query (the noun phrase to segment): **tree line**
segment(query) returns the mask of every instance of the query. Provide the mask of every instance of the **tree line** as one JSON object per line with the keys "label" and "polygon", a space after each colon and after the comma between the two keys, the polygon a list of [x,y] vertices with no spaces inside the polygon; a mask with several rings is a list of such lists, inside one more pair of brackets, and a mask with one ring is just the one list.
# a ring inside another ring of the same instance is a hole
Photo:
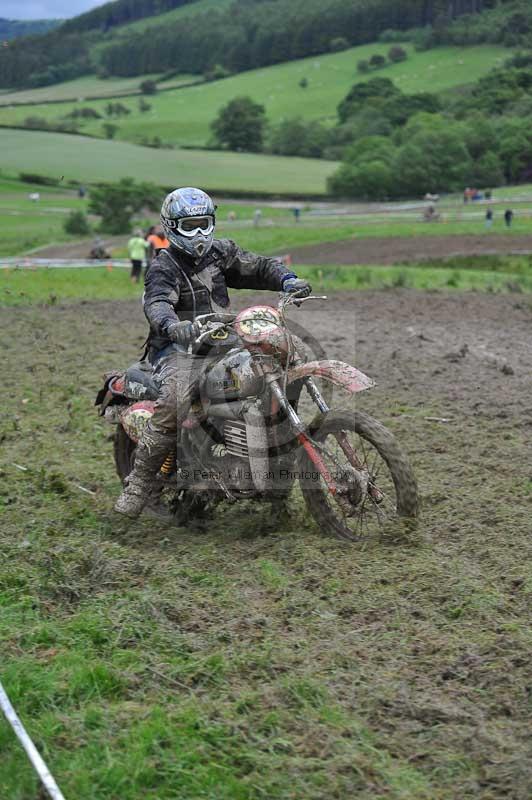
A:
{"label": "tree line", "polygon": [[427,94],[404,95],[392,84],[380,78],[355,86],[339,106],[339,123],[335,129],[337,142],[345,142],[338,152],[343,162],[329,182],[329,190],[336,195],[356,197],[362,199],[384,199],[461,190],[466,186],[488,188],[506,183],[529,183],[532,179],[532,132],[529,121],[532,110],[532,53],[517,55],[460,93],[439,97]]}
{"label": "tree line", "polygon": [[[0,50],[0,87],[40,86],[62,81],[95,71],[110,75],[131,76],[168,71],[203,74],[220,67],[233,73],[336,50],[340,39],[347,47],[375,41],[385,30],[405,31],[443,22],[446,26],[462,15],[477,14],[496,5],[498,0],[401,0],[350,0],[293,0],[288,4],[283,0],[236,0],[226,11],[210,11],[163,24],[154,16],[150,31],[131,32],[126,39],[113,34],[118,25],[186,4],[187,0],[118,0],[68,21],[55,30],[42,36],[24,37]],[[102,45],[102,30],[105,47],[94,49],[95,44]],[[516,0],[500,0],[509,4]]]}

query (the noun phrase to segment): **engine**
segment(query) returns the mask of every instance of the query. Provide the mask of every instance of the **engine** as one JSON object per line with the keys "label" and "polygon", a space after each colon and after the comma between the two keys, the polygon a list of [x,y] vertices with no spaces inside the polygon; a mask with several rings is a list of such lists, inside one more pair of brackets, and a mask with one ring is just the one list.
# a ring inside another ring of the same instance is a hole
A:
{"label": "engine", "polygon": [[235,349],[208,368],[200,386],[200,394],[212,401],[228,401],[246,397],[261,395],[264,389],[264,378],[255,371],[253,364],[253,357],[247,350]]}

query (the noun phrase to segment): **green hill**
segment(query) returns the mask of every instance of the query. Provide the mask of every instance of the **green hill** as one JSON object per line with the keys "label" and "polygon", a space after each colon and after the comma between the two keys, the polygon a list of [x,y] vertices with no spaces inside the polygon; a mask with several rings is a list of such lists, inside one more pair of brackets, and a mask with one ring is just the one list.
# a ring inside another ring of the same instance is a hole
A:
{"label": "green hill", "polygon": [[[523,33],[510,12],[521,9],[524,0],[509,0],[504,4],[505,16],[486,39],[479,20],[493,8],[495,0],[411,0],[398,3],[393,0],[350,0],[292,0],[288,4],[283,0],[225,0],[215,4],[212,0],[116,0],[65,22],[59,29],[38,37],[18,41],[17,46],[0,49],[0,87],[7,88],[50,85],[94,72],[127,77],[152,73],[180,73],[207,74],[219,65],[233,73],[341,50],[374,41],[387,30],[406,31],[435,25],[431,46],[452,41],[444,37],[455,20],[474,18],[475,30],[468,29],[466,42],[505,42],[508,34],[512,44],[521,44]],[[119,30],[128,23],[137,24],[122,35]],[[145,39],[149,26],[149,42]]]}
{"label": "green hill", "polygon": [[[162,93],[148,99],[153,109],[148,113],[140,113],[136,99],[122,101],[132,113],[118,121],[117,138],[137,142],[159,136],[163,142],[189,146],[205,146],[210,138],[210,125],[220,107],[236,96],[248,95],[265,106],[269,121],[275,124],[286,118],[298,116],[308,119],[318,119],[333,123],[336,117],[336,107],[353,84],[368,79],[356,72],[357,62],[376,53],[386,53],[388,45],[374,44],[247,72],[219,81]],[[438,92],[474,81],[505,60],[510,51],[502,47],[485,45],[467,48],[445,47],[419,53],[406,44],[410,56],[406,62],[387,66],[374,74],[392,79],[402,91],[409,93],[420,91]],[[28,116],[38,117],[51,123],[57,123],[80,103],[63,104],[0,109],[0,125],[23,125]],[[92,135],[103,136],[102,119],[85,123],[82,130]],[[89,104],[103,116],[105,112],[106,100]],[[49,96],[65,90],[60,85],[46,90]],[[301,88],[299,82],[304,77],[308,82],[307,88]],[[28,99],[37,95],[31,93],[22,93]],[[108,88],[111,81],[101,81]],[[8,98],[4,95],[0,101],[5,103]]]}
{"label": "green hill", "polygon": [[288,195],[325,195],[326,179],[337,167],[336,162],[247,154],[185,150],[156,150],[122,142],[116,142],[62,134],[2,129],[0,133],[0,169],[9,174],[16,172],[36,173],[59,178],[80,180],[85,182],[112,181],[129,176],[163,185],[199,185],[209,190],[257,193],[280,193]]}

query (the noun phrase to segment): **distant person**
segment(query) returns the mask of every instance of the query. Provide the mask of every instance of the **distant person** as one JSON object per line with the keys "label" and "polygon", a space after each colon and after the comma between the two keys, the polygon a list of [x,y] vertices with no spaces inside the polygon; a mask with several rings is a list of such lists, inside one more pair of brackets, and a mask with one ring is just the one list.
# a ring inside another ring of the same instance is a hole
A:
{"label": "distant person", "polygon": [[493,223],[493,211],[492,209],[488,209],[486,213],[485,220],[485,225],[486,229],[490,229],[492,227]]}
{"label": "distant person", "polygon": [[262,213],[261,209],[256,209],[253,216],[253,224],[256,228],[257,227],[259,226],[262,215]]}
{"label": "distant person", "polygon": [[110,253],[106,249],[105,244],[102,239],[98,236],[93,240],[93,244],[92,248],[90,252],[90,258],[100,260],[110,259],[111,257]]}
{"label": "distant person", "polygon": [[146,252],[149,247],[149,243],[144,238],[140,229],[136,229],[132,237],[128,240],[128,251],[131,262],[131,283],[139,283],[142,271],[142,267]]}
{"label": "distant person", "polygon": [[431,204],[424,210],[424,220],[427,222],[434,222],[440,220],[440,215],[433,204]]}
{"label": "distant person", "polygon": [[511,228],[513,220],[514,214],[514,213],[511,209],[507,209],[505,212],[504,216],[505,222],[507,228]]}
{"label": "distant person", "polygon": [[169,242],[164,233],[162,226],[156,226],[151,234],[148,235],[147,240],[149,244],[149,264],[160,252],[160,251],[169,247]]}
{"label": "distant person", "polygon": [[491,200],[492,198],[492,191],[491,189],[487,189],[485,192],[485,196],[484,194],[486,200]]}
{"label": "distant person", "polygon": [[84,198],[86,194],[86,190],[84,186],[82,185],[81,184],[78,188],[78,196],[81,200],[82,199]]}
{"label": "distant person", "polygon": [[237,217],[235,211],[234,212],[233,210],[228,213],[228,220],[229,222],[233,222],[235,221]]}
{"label": "distant person", "polygon": [[463,195],[463,199],[464,205],[468,203],[471,197],[471,190],[468,186],[464,191]]}
{"label": "distant person", "polygon": [[300,221],[301,211],[299,207],[294,207],[293,210],[295,221],[297,223]]}

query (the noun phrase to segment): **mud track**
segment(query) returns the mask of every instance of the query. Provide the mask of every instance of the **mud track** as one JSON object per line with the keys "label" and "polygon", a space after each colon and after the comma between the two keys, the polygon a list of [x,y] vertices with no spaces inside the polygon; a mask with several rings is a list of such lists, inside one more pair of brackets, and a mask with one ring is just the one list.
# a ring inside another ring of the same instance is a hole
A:
{"label": "mud track", "polygon": [[[283,743],[295,741],[295,761],[286,746],[276,756],[275,771],[295,781],[299,791],[273,792],[269,796],[322,798],[325,784],[331,798],[409,797],[429,800],[528,800],[532,794],[530,738],[530,577],[532,386],[532,308],[528,299],[500,295],[419,293],[405,290],[335,295],[327,304],[295,310],[292,315],[319,339],[329,355],[355,364],[378,382],[375,389],[357,396],[356,404],[389,425],[410,454],[419,479],[424,511],[417,541],[373,544],[366,549],[341,547],[312,529],[302,508],[296,505],[293,526],[263,537],[264,512],[233,506],[200,537],[187,530],[169,531],[146,519],[120,534],[110,510],[119,485],[113,475],[109,428],[97,419],[93,403],[104,369],[120,368],[137,357],[146,333],[140,302],[108,302],[38,308],[1,309],[0,338],[4,358],[5,422],[0,430],[4,461],[1,487],[7,502],[0,539],[9,569],[33,570],[21,593],[33,592],[49,613],[61,619],[72,583],[80,605],[106,602],[110,618],[132,598],[150,599],[150,627],[175,633],[196,656],[237,653],[238,659],[217,683],[191,683],[185,701],[199,691],[204,715],[209,701],[235,725],[243,726],[242,714],[231,716],[232,701],[254,690],[248,747],[260,751],[253,780],[262,785],[270,773],[259,766],[272,745],[269,727],[263,753],[255,735],[266,712],[282,714],[287,702],[283,687],[291,676],[316,681],[348,719],[362,720],[362,728],[334,728],[315,710],[299,724],[302,706],[291,707],[278,724]],[[184,700],[173,685],[171,698],[143,672],[128,684],[128,699],[143,707],[147,697],[170,708]],[[384,753],[389,762],[416,772],[416,781],[400,792],[373,767],[374,753]],[[49,564],[59,572],[67,557],[81,566],[50,595]],[[94,586],[87,579],[86,556],[96,548],[99,561]],[[314,793],[300,783],[303,769],[324,779]],[[371,731],[373,755],[360,757],[360,730]],[[235,308],[275,298],[239,293]],[[114,582],[102,583],[101,563],[107,553]],[[261,578],[261,570],[279,570],[283,584]],[[22,654],[25,640],[14,630],[13,653]],[[128,639],[122,647],[141,648],[142,642]],[[129,720],[131,702],[120,720]]]}
{"label": "mud track", "polygon": [[373,264],[386,265],[400,263],[408,263],[461,256],[468,256],[524,254],[528,255],[532,253],[532,236],[496,235],[498,236],[481,235],[446,236],[431,236],[375,238],[358,238],[332,243],[294,248],[290,251],[294,264],[319,265],[333,264],[338,265]]}

